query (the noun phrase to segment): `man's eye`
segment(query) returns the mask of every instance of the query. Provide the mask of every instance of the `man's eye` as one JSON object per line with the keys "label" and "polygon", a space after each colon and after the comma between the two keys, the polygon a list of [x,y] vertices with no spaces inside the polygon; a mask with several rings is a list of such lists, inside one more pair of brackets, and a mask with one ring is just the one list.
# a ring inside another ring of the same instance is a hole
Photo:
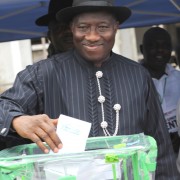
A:
{"label": "man's eye", "polygon": [[108,30],[110,28],[107,26],[100,26],[98,27],[99,31],[103,32]]}
{"label": "man's eye", "polygon": [[81,31],[87,31],[88,29],[88,27],[86,26],[80,26],[77,28]]}
{"label": "man's eye", "polygon": [[165,42],[162,46],[162,48],[167,49],[171,49],[171,45],[166,43]]}

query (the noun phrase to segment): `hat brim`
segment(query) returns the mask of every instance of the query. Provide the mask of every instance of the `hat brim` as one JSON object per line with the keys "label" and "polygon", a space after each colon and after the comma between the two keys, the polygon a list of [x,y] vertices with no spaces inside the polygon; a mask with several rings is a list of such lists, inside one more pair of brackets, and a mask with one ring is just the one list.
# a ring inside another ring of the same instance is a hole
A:
{"label": "hat brim", "polygon": [[54,19],[56,19],[56,14],[47,14],[43,16],[42,16],[35,21],[35,24],[39,26],[48,26],[49,22]]}
{"label": "hat brim", "polygon": [[105,6],[77,6],[75,7],[70,7],[60,10],[56,15],[56,19],[61,22],[69,23],[75,16],[82,13],[91,12],[102,11],[106,11],[111,13],[116,17],[119,22],[119,24],[121,24],[130,17],[131,13],[131,10],[129,8],[125,7]]}

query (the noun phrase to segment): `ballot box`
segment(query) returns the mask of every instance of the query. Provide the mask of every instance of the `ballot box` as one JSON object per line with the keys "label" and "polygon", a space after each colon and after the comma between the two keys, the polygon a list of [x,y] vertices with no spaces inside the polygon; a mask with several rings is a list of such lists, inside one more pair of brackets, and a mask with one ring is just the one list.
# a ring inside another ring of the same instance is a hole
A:
{"label": "ballot box", "polygon": [[87,141],[85,151],[73,153],[61,153],[57,154],[50,152],[49,154],[45,154],[34,144],[22,145],[0,151],[0,180],[150,180],[155,179],[156,162],[157,154],[157,147],[156,142],[153,138],[143,134],[139,134],[118,136],[106,137],[98,137],[88,138]]}

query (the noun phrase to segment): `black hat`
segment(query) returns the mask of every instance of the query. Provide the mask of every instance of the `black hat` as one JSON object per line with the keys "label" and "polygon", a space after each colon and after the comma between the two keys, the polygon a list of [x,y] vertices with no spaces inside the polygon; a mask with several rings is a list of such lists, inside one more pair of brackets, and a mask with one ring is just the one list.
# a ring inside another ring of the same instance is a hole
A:
{"label": "black hat", "polygon": [[85,12],[100,11],[106,11],[111,13],[115,15],[120,24],[124,22],[127,18],[128,19],[131,14],[131,10],[129,8],[120,6],[113,6],[113,0],[74,0],[73,3],[72,7],[68,7],[59,11],[56,16],[57,20],[63,22],[68,22],[72,20],[74,16]]}
{"label": "black hat", "polygon": [[60,10],[67,7],[72,6],[72,4],[73,0],[50,0],[48,12],[49,13],[40,17],[35,21],[36,25],[41,26],[48,26],[49,22],[52,20],[56,19],[56,13]]}

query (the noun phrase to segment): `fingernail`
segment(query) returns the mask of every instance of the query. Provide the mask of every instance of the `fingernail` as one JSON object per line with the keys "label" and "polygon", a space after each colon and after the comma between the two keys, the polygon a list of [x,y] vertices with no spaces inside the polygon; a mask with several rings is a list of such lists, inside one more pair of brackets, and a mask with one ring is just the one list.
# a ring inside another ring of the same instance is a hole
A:
{"label": "fingernail", "polygon": [[54,153],[58,153],[59,149],[58,148],[54,148],[53,152],[54,150]]}
{"label": "fingernail", "polygon": [[48,154],[50,152],[48,151],[50,150],[46,149],[45,148],[44,153]]}
{"label": "fingernail", "polygon": [[58,149],[61,149],[63,146],[63,144],[59,144],[58,147]]}

